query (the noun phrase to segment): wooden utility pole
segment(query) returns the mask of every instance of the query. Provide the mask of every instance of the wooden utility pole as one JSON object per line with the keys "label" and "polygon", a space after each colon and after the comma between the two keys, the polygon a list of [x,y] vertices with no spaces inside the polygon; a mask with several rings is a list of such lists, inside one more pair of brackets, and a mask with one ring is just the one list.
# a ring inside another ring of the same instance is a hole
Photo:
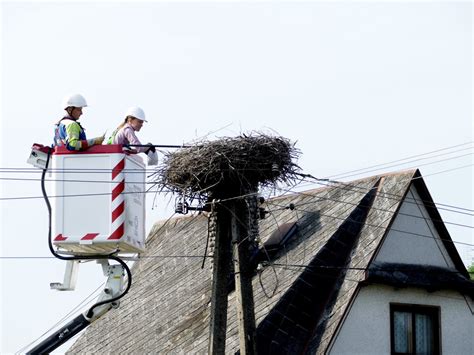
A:
{"label": "wooden utility pole", "polygon": [[215,243],[213,254],[212,285],[211,298],[210,323],[209,355],[221,355],[225,353],[225,348],[227,324],[228,292],[228,283],[231,272],[231,243],[230,214],[227,208],[219,204],[215,204],[211,212],[210,221],[210,237]]}
{"label": "wooden utility pole", "polygon": [[[254,311],[253,289],[252,284],[253,270],[250,264],[250,254],[251,246],[258,232],[258,222],[256,218],[256,211],[250,211],[249,207],[254,205],[241,198],[215,203],[210,215],[210,232],[215,243],[213,255],[213,269],[209,349],[209,353],[221,355],[225,353],[228,299],[228,285],[230,280],[232,261],[233,260],[236,300],[236,305],[239,335],[240,355],[254,355],[256,351],[256,329]],[[249,200],[256,203],[256,196]]]}
{"label": "wooden utility pole", "polygon": [[239,334],[240,354],[251,355],[256,354],[256,330],[254,310],[253,288],[252,284],[253,270],[250,264],[250,251],[254,236],[252,234],[250,229],[251,215],[248,206],[242,199],[233,203],[231,220],[232,240],[233,255],[235,279],[236,303]]}

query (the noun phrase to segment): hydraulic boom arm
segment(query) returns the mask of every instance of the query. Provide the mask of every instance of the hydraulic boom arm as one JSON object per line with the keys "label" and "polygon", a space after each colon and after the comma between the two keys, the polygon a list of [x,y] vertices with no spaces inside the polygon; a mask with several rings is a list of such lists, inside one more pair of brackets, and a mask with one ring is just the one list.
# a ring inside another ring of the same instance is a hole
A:
{"label": "hydraulic boom arm", "polygon": [[124,268],[121,264],[109,265],[108,260],[98,260],[102,265],[104,273],[108,278],[105,287],[99,296],[95,305],[83,314],[79,315],[67,324],[26,353],[34,355],[50,353],[80,332],[111,309],[119,307],[119,301],[107,302],[121,294],[124,282]]}

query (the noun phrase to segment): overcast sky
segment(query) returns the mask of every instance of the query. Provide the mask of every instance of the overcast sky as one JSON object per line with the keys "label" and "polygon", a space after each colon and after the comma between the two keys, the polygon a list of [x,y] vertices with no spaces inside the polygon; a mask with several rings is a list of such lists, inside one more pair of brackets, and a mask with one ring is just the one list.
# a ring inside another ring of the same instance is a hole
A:
{"label": "overcast sky", "polygon": [[[209,139],[258,130],[290,138],[303,153],[299,163],[304,172],[319,177],[334,176],[344,181],[419,166],[434,200],[443,208],[440,212],[465,263],[470,263],[473,225],[472,20],[472,2],[335,2],[307,1],[293,2],[196,2],[12,2],[2,1],[0,150],[1,200],[1,354],[13,353],[39,338],[98,288],[104,280],[100,266],[90,263],[80,267],[77,291],[59,293],[49,289],[49,282],[62,281],[65,262],[51,259],[47,244],[48,216],[43,199],[12,199],[41,196],[40,182],[38,173],[23,173],[32,143],[52,144],[53,125],[63,114],[60,104],[64,94],[78,92],[85,96],[89,104],[81,119],[90,138],[114,130],[129,106],[138,105],[144,109],[149,120],[138,135],[142,141],[158,144],[181,144],[208,135]],[[162,197],[152,209],[153,196],[148,196],[147,227],[173,213]],[[377,170],[367,168],[414,156],[411,160],[384,165]],[[358,174],[342,174],[361,168]],[[319,187],[308,184],[299,189]],[[71,313],[76,316],[85,306]]]}

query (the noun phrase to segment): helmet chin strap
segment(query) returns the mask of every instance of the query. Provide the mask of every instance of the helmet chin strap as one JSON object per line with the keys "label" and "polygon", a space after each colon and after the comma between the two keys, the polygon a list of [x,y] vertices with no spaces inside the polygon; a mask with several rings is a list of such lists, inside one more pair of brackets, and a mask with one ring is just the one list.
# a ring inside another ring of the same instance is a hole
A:
{"label": "helmet chin strap", "polygon": [[77,119],[76,118],[72,116],[72,113],[75,107],[74,107],[71,106],[67,108],[66,111],[68,113],[69,117],[75,121],[77,121]]}

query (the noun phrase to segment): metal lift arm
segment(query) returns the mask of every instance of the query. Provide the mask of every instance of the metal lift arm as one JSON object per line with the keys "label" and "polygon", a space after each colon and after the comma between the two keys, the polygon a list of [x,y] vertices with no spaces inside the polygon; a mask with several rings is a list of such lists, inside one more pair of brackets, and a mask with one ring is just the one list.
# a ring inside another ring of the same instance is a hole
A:
{"label": "metal lift arm", "polygon": [[109,265],[108,260],[98,260],[102,265],[104,273],[108,278],[105,286],[98,298],[96,305],[83,314],[79,315],[67,324],[26,353],[31,355],[48,354],[72,338],[96,320],[106,313],[112,308],[117,308],[119,305],[119,301],[116,301],[107,303],[107,301],[121,294],[124,282],[124,268],[121,264]]}

